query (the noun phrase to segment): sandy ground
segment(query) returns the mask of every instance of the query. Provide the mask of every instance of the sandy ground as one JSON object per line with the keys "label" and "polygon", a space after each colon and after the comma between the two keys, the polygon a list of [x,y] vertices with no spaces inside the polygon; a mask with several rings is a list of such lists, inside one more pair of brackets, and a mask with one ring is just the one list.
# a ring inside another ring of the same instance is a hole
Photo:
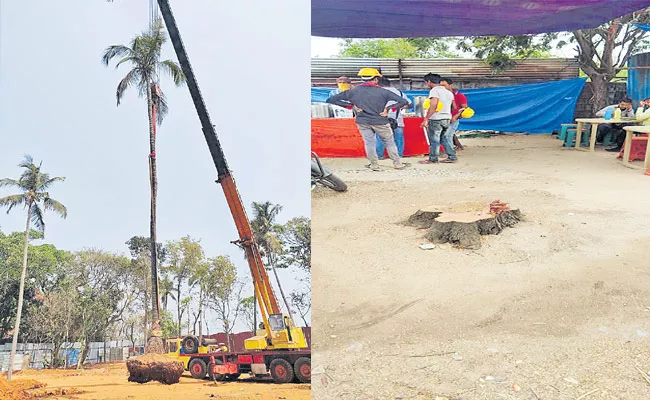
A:
{"label": "sandy ground", "polygon": [[[460,162],[452,165],[419,165],[414,157],[410,169],[395,172],[385,160],[386,171],[373,172],[363,167],[365,159],[326,159],[322,161],[349,184],[347,194],[319,188],[313,192],[312,206],[314,365],[313,399],[534,399],[650,399],[650,385],[636,368],[650,372],[650,177],[621,165],[610,152],[590,153],[561,148],[561,142],[548,136],[513,136],[465,140],[466,150],[459,152]],[[465,206],[499,199],[524,212],[525,221],[497,236],[484,237],[482,248],[473,252],[442,245],[432,250],[420,250],[423,232],[398,224],[419,209],[431,210],[440,207],[462,210]]]}
{"label": "sandy ground", "polygon": [[[79,389],[82,393],[68,396],[46,397],[51,399],[125,400],[129,399],[144,400],[174,400],[178,399],[187,400],[215,398],[226,400],[265,400],[288,399],[305,400],[310,399],[310,385],[300,384],[288,384],[280,385],[263,382],[246,382],[244,374],[238,382],[218,383],[216,387],[211,381],[192,379],[186,371],[178,384],[170,385],[164,385],[157,382],[150,382],[146,384],[131,383],[127,381],[128,372],[124,363],[99,365],[95,368],[81,371],[73,370],[27,370],[15,376],[15,380],[34,379],[48,385],[44,388],[48,390],[73,387]],[[35,389],[39,391],[44,389]]]}

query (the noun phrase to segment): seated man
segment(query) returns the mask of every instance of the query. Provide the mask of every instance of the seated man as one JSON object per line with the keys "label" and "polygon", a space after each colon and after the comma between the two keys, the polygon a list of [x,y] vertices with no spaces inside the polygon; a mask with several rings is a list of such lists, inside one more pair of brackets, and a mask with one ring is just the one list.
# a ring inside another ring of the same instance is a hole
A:
{"label": "seated man", "polygon": [[640,104],[636,112],[635,116],[638,121],[641,121],[641,125],[646,126],[650,125],[650,98],[645,98]]}
{"label": "seated man", "polygon": [[[616,143],[614,147],[611,147],[605,150],[612,152],[619,152],[621,149],[625,140],[625,132],[622,128],[628,124],[599,124],[596,142],[602,142],[607,134],[611,135]],[[632,106],[632,102],[630,98],[625,98],[617,105],[611,105],[599,110],[596,114],[597,117],[604,117],[607,111],[611,109],[613,111],[618,107],[621,111],[621,118],[634,118],[635,114]]]}

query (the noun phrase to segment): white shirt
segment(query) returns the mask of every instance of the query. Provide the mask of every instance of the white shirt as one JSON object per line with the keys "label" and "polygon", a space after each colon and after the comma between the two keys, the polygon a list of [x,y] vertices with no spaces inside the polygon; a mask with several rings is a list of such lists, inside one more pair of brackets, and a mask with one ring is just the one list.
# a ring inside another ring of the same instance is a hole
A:
{"label": "white shirt", "polygon": [[442,102],[443,106],[442,110],[438,112],[433,113],[430,119],[433,120],[450,120],[452,116],[451,111],[452,104],[454,100],[454,94],[442,86],[436,86],[430,90],[429,98],[436,98]]}
{"label": "white shirt", "polygon": [[[389,110],[388,117],[397,120],[398,127],[404,127],[404,121],[403,110],[399,110],[399,113],[396,111]],[[406,100],[411,101],[404,93],[400,93],[400,91],[393,87],[385,87],[384,89],[388,90],[400,96]],[[397,103],[394,101],[389,101],[385,107],[389,107]]]}

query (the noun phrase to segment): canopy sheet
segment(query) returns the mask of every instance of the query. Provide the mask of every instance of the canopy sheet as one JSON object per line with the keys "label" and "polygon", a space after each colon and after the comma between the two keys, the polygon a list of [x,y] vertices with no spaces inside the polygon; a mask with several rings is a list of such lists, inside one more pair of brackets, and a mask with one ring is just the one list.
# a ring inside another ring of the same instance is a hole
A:
{"label": "canopy sheet", "polygon": [[537,0],[533,1],[521,0],[312,0],[312,36],[351,38],[435,37],[481,35],[512,35],[564,31],[596,27],[612,19],[650,6],[650,0]]}
{"label": "canopy sheet", "polygon": [[646,24],[635,24],[633,25],[639,29],[646,31],[650,31],[650,25]]}
{"label": "canopy sheet", "polygon": [[631,57],[628,63],[629,67],[627,85],[627,93],[637,104],[642,100],[650,97],[650,53],[642,53]]}
{"label": "canopy sheet", "polygon": [[[475,110],[475,117],[461,120],[459,130],[492,130],[504,132],[537,133],[549,133],[559,128],[561,124],[573,122],[574,113],[577,100],[587,79],[581,78],[542,83],[489,88],[461,90],[468,99],[469,106]],[[332,88],[312,88],[312,103],[325,102]],[[428,96],[428,91],[404,91],[414,105],[416,96]]]}

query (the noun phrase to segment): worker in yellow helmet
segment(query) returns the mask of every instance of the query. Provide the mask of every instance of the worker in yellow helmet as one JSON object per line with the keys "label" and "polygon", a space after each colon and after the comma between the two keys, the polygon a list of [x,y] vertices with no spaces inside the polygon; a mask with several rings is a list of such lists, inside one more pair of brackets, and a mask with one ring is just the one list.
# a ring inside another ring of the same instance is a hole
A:
{"label": "worker in yellow helmet", "polygon": [[[441,77],[437,74],[430,73],[424,76],[424,81],[430,89],[429,97],[430,105],[423,122],[421,126],[426,129],[430,147],[428,159],[420,161],[421,164],[453,163],[457,162],[457,158],[453,143],[453,133],[449,134],[452,116],[452,110],[455,106],[454,95],[441,84]],[[446,159],[439,160],[441,142],[447,155]],[[439,101],[443,104],[442,109],[438,110]]]}
{"label": "worker in yellow helmet", "polygon": [[400,96],[379,86],[378,81],[381,75],[376,68],[362,68],[357,75],[365,82],[353,88],[342,92],[331,97],[327,100],[328,103],[344,107],[351,104],[357,109],[356,122],[363,139],[367,158],[371,163],[366,166],[375,171],[381,170],[376,149],[376,141],[378,136],[386,148],[395,169],[403,169],[408,165],[401,161],[388,118],[389,109],[385,106],[393,101],[391,107],[400,108],[410,103]]}

